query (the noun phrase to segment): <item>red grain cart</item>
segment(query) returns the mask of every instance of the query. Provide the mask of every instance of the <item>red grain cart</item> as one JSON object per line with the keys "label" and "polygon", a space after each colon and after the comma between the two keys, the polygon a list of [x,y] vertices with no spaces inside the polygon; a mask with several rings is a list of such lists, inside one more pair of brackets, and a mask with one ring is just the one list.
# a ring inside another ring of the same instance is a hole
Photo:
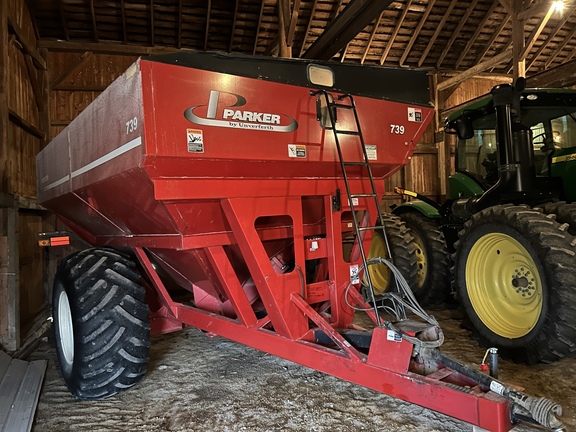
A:
{"label": "red grain cart", "polygon": [[[372,234],[354,235],[355,215],[363,215],[363,227],[378,225],[379,212],[370,194],[383,195],[384,179],[406,164],[434,113],[428,102],[428,79],[425,72],[288,60],[189,53],[139,59],[37,156],[39,203],[57,213],[76,234],[95,246],[71,255],[60,262],[54,285],[54,318],[60,368],[70,391],[81,400],[105,398],[137,383],[146,370],[151,335],[193,326],[359,384],[441,412],[493,431],[508,431],[519,414],[550,427],[561,427],[555,417],[561,408],[550,401],[526,396],[485,375],[470,370],[426,345],[432,329],[409,320],[377,326],[372,332],[352,329],[355,308],[370,308],[360,292],[363,264],[358,245],[369,247]],[[348,109],[336,102],[343,93],[355,95]],[[351,254],[343,245],[346,238],[354,241]],[[362,161],[369,161],[373,184]],[[346,177],[340,160],[349,161]],[[351,189],[359,193],[352,199],[345,191]],[[372,309],[369,314],[379,324],[380,320]]]}

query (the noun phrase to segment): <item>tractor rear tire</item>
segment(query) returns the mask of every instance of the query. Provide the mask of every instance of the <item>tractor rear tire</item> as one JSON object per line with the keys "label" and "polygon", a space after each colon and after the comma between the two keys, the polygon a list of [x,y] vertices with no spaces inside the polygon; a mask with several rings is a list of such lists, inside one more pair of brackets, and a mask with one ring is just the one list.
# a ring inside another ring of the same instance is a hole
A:
{"label": "tractor rear tire", "polygon": [[[413,236],[411,235],[404,222],[398,217],[388,213],[383,213],[383,217],[385,230],[392,256],[392,262],[399,270],[412,290],[415,291],[417,283],[417,277],[418,269]],[[395,278],[389,268],[384,264],[375,264],[369,266],[368,270],[374,289],[374,294],[377,296],[389,291],[393,291],[396,286]],[[368,259],[378,257],[390,259],[387,249],[385,240],[382,234],[381,230],[375,230],[368,255]]]}
{"label": "tractor rear tire", "polygon": [[91,248],[72,254],[59,263],[53,289],[53,311],[56,347],[61,373],[69,390],[76,398],[84,400],[97,400],[107,398],[136,384],[144,376],[149,358],[150,340],[150,327],[148,317],[148,308],[145,302],[145,290],[140,284],[141,277],[130,258],[112,249],[104,248]]}
{"label": "tractor rear tire", "polygon": [[554,219],[526,206],[498,205],[484,210],[474,215],[459,234],[454,260],[456,283],[460,300],[483,345],[498,347],[502,355],[529,364],[540,362],[553,362],[576,352],[576,288],[575,253],[576,239],[565,231]]}
{"label": "tractor rear tire", "polygon": [[452,265],[444,235],[437,223],[432,219],[426,217],[420,213],[408,212],[399,215],[413,235],[418,268],[417,281],[414,291],[416,297],[422,306],[444,305],[450,294],[451,274],[450,270]]}
{"label": "tractor rear tire", "polygon": [[567,224],[569,233],[576,236],[576,203],[567,203],[564,201],[560,201],[558,202],[552,202],[543,204],[537,207],[542,209],[544,213],[548,214],[552,214],[556,215],[556,221],[562,224]]}

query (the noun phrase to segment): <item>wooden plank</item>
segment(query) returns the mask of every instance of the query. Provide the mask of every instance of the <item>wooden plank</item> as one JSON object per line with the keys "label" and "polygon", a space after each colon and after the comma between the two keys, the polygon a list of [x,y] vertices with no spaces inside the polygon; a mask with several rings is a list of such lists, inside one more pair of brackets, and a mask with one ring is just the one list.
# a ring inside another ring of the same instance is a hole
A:
{"label": "wooden plank", "polygon": [[210,24],[210,19],[212,3],[212,0],[208,0],[207,4],[207,8],[205,25],[204,46],[204,51],[208,50],[207,49],[208,44],[208,40]]}
{"label": "wooden plank", "polygon": [[364,49],[362,57],[360,63],[364,64],[367,55],[373,41],[375,37],[383,16],[385,12],[385,10],[380,13],[380,14],[378,18],[374,23],[372,31],[369,39]]}
{"label": "wooden plank", "polygon": [[390,51],[399,32],[403,24],[407,14],[412,4],[412,0],[408,0],[405,8],[395,28],[393,33],[388,42],[380,59],[380,64],[383,65]]}
{"label": "wooden plank", "polygon": [[[255,32],[255,36],[253,48],[252,55],[255,55],[257,50],[259,34],[260,34],[260,28],[262,21],[265,3],[265,0],[261,0],[261,4],[260,9],[258,21]],[[302,43],[304,44],[304,39]]]}
{"label": "wooden plank", "polygon": [[[4,171],[9,154],[8,139],[8,129],[9,125],[8,102],[8,57],[9,44],[8,25],[8,5],[6,1],[0,1],[0,166]],[[0,308],[2,301],[1,289],[0,291]],[[3,332],[0,327],[0,339]]]}
{"label": "wooden plank", "polygon": [[403,54],[400,60],[399,64],[401,67],[408,56],[416,40],[419,35],[422,28],[427,20],[432,8],[435,4],[435,0],[430,0],[426,9],[421,17],[419,22],[415,30],[413,30],[412,36],[408,44],[405,49]]}
{"label": "wooden plank", "polygon": [[20,320],[19,275],[18,216],[18,210],[14,207],[1,209],[4,233],[0,238],[0,304],[3,309],[5,328],[3,331],[0,327],[0,344],[6,349],[10,351],[14,351],[18,349],[20,345]]}
{"label": "wooden plank", "polygon": [[498,1],[494,1],[492,5],[486,14],[481,22],[476,28],[475,32],[469,40],[466,46],[462,52],[455,65],[455,69],[458,69],[460,65],[476,41],[477,38],[484,28],[486,23],[491,16],[498,5]]}
{"label": "wooden plank", "polygon": [[418,67],[421,67],[430,51],[442,29],[447,20],[456,4],[458,0],[452,0],[448,8],[437,27],[432,37],[429,41],[427,46],[422,55],[418,63]]}
{"label": "wooden plank", "polygon": [[299,57],[302,57],[304,51],[306,47],[306,44],[308,36],[309,35],[312,24],[313,19],[315,14],[318,1],[319,0],[314,0],[311,10],[310,15],[302,41],[302,43],[299,54]]}
{"label": "wooden plank", "polygon": [[13,110],[8,109],[9,115],[9,120],[20,127],[25,131],[30,134],[40,139],[45,139],[45,133],[39,129],[34,125],[26,120]]}
{"label": "wooden plank", "polygon": [[164,54],[187,50],[180,50],[176,48],[155,46],[157,47],[147,47],[143,46],[109,42],[110,43],[101,42],[97,43],[87,42],[70,42],[66,41],[42,40],[38,42],[42,48],[46,48],[51,51],[60,52],[83,52],[90,51],[96,54],[129,55],[136,56],[144,55]]}
{"label": "wooden plank", "polygon": [[50,82],[50,88],[52,89],[60,84],[74,72],[78,66],[82,64],[82,63],[93,54],[88,51],[82,54],[76,59],[69,64],[59,75]]}
{"label": "wooden plank", "polygon": [[[26,372],[20,384],[18,393],[14,399],[12,405],[10,412],[5,424],[4,430],[12,432],[27,432],[31,430],[34,417],[47,364],[47,360],[38,360],[27,364]],[[19,360],[12,360],[14,362]]]}
{"label": "wooden plank", "polygon": [[436,67],[439,69],[447,54],[449,53],[452,46],[457,37],[460,35],[460,32],[471,14],[475,10],[478,0],[472,0],[472,2],[469,6],[465,14],[459,22],[458,26],[456,28],[452,33],[452,35],[448,43],[442,53],[437,63]]}

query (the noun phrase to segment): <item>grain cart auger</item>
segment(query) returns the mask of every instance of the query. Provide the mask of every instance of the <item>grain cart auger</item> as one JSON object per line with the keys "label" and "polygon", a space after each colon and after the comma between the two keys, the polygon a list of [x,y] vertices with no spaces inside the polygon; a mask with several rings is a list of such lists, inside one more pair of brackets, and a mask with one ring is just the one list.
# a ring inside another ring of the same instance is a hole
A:
{"label": "grain cart auger", "polygon": [[[378,206],[386,178],[405,164],[432,116],[425,72],[264,58],[235,57],[206,53],[183,53],[139,59],[38,155],[39,202],[56,213],[81,237],[94,246],[61,260],[55,279],[53,300],[57,349],[62,374],[70,391],[80,399],[103,399],[135,384],[146,371],[151,336],[193,326],[301,364],[438,411],[492,431],[507,431],[522,417],[558,430],[561,408],[551,401],[526,396],[443,355],[438,349],[443,337],[434,319],[421,310],[400,276],[396,290],[389,290],[387,308],[398,315],[388,321],[361,294],[362,281],[371,282],[364,269],[373,262],[390,263],[382,258],[366,259],[364,251],[375,232],[386,235],[380,226],[393,218],[379,214]],[[376,325],[372,332],[352,327],[355,310],[366,310]],[[344,254],[343,238],[356,238],[350,253]],[[407,307],[423,318],[422,322],[405,319]],[[407,248],[413,241],[407,234],[403,239]]]}

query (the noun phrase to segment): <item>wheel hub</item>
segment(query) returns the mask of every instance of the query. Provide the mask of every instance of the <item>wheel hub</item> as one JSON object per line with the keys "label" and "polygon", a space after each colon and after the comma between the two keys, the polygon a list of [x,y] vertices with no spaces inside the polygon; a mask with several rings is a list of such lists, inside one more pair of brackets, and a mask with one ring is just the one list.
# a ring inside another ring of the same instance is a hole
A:
{"label": "wheel hub", "polygon": [[60,343],[64,360],[68,365],[72,365],[74,360],[74,340],[72,316],[68,297],[65,291],[62,291],[58,298],[58,326]]}
{"label": "wheel hub", "polygon": [[535,327],[541,315],[543,302],[542,284],[538,272],[538,268],[530,253],[519,241],[504,233],[488,233],[478,239],[471,249],[466,262],[466,285],[469,298],[474,309],[481,321],[493,332],[503,337],[513,339],[525,336]]}

